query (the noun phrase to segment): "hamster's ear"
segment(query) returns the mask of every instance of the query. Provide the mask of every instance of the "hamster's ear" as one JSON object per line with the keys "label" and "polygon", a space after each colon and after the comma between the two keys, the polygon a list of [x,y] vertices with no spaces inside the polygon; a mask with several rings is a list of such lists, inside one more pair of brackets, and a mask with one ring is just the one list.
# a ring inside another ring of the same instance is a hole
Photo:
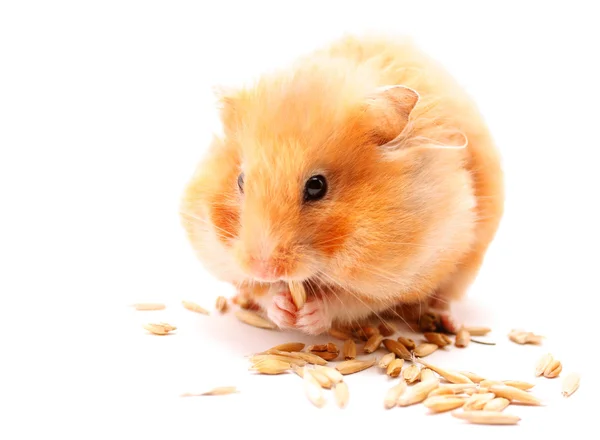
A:
{"label": "hamster's ear", "polygon": [[372,94],[367,97],[366,110],[369,121],[370,131],[378,145],[384,145],[398,137],[402,132],[408,123],[410,115],[420,98],[419,94],[414,90],[408,87],[400,85],[392,85],[377,88]]}
{"label": "hamster's ear", "polygon": [[241,98],[240,93],[234,89],[223,86],[216,86],[212,88],[215,96],[221,120],[224,126],[228,128],[238,126],[240,117],[239,114],[240,104],[239,102]]}

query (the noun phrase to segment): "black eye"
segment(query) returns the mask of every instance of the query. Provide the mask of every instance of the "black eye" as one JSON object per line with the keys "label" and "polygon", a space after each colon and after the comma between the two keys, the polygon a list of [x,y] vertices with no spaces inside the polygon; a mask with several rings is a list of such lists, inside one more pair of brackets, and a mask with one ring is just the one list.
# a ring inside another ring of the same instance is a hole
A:
{"label": "black eye", "polygon": [[244,177],[243,173],[241,173],[238,177],[237,181],[238,185],[239,188],[241,193],[243,193]]}
{"label": "black eye", "polygon": [[313,176],[308,179],[305,185],[304,196],[305,201],[311,201],[318,200],[324,197],[327,191],[327,182],[324,176],[320,175],[316,175],[318,176]]}

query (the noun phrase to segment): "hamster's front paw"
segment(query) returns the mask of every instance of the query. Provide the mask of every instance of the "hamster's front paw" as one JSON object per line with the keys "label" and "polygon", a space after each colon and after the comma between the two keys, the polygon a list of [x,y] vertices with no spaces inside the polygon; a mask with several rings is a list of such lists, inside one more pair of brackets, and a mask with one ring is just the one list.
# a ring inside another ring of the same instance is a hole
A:
{"label": "hamster's front paw", "polygon": [[285,289],[273,296],[272,301],[267,308],[267,315],[270,320],[282,329],[295,327],[297,309],[293,301],[289,290]]}
{"label": "hamster's front paw", "polygon": [[332,319],[327,312],[327,307],[321,299],[317,298],[312,298],[305,303],[305,304],[297,313],[296,327],[303,332],[312,335],[317,335],[326,331],[331,327]]}

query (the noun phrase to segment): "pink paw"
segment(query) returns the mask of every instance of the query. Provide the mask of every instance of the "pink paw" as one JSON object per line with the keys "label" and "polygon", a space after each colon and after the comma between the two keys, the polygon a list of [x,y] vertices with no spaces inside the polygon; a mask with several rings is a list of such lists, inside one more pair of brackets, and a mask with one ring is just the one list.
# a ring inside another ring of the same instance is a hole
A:
{"label": "pink paw", "polygon": [[320,299],[312,299],[307,302],[297,314],[296,327],[304,333],[312,335],[317,335],[326,331],[330,328],[332,321],[328,314],[327,314],[325,305]]}
{"label": "pink paw", "polygon": [[280,328],[291,328],[295,325],[297,309],[288,290],[273,296],[271,304],[267,307],[267,317]]}
{"label": "pink paw", "polygon": [[325,305],[320,299],[310,298],[300,310],[297,309],[288,290],[286,290],[273,296],[271,304],[267,307],[267,314],[270,320],[274,322],[277,326],[283,329],[295,328],[307,334],[314,335],[320,334],[328,330],[331,325],[331,319],[325,311]]}

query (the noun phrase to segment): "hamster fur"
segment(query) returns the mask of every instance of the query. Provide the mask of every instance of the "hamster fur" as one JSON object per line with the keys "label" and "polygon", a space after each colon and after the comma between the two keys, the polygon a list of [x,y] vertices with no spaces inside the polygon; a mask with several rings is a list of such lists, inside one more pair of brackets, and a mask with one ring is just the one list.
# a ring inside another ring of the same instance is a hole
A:
{"label": "hamster fur", "polygon": [[[504,193],[501,161],[491,135],[474,102],[438,63],[426,55],[408,38],[345,36],[325,47],[303,56],[287,68],[265,74],[252,84],[219,96],[223,135],[216,136],[186,188],[181,207],[182,222],[198,259],[214,276],[233,285],[256,302],[277,325],[311,334],[320,334],[334,325],[350,325],[370,316],[376,316],[398,305],[427,304],[446,305],[463,297],[478,272],[503,216]],[[287,280],[304,280],[309,299],[305,305],[296,311],[287,286]],[[305,200],[307,181],[312,176],[324,176],[326,189],[323,199]]]}

